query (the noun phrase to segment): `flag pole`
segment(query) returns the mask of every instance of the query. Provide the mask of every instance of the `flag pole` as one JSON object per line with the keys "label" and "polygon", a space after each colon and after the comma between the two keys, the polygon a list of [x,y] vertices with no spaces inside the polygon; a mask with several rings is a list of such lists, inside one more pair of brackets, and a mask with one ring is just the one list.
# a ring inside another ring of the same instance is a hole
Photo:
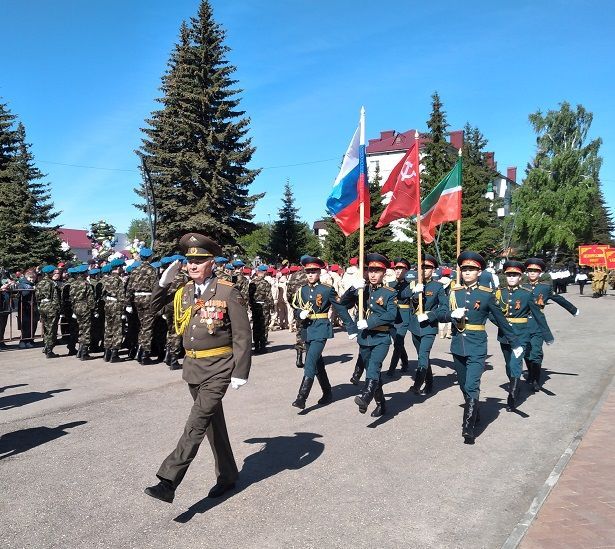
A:
{"label": "flag pole", "polygon": [[[417,217],[417,260],[418,282],[421,285],[423,281],[422,270],[422,243],[421,232],[420,189],[420,168],[419,135],[418,130],[415,130],[416,158],[417,182],[417,187],[419,210]],[[423,314],[423,295],[421,291],[419,294],[419,314]]]}
{"label": "flag pole", "polygon": [[[365,189],[365,182],[363,176],[365,169],[364,163],[365,159],[364,153],[360,152],[359,159],[359,178],[358,182],[359,186],[359,216],[360,220],[359,233],[359,277],[364,278],[364,211]],[[365,109],[362,105],[360,113],[360,148],[365,145]],[[362,289],[358,294],[358,306],[359,312],[358,317],[359,321],[364,319],[364,293]]]}
{"label": "flag pole", "polygon": [[[456,248],[457,258],[461,253],[461,207],[460,210],[460,215],[457,221]],[[459,148],[458,153],[459,160],[460,164],[460,171],[462,177],[462,148]],[[461,284],[460,268],[458,265],[456,270],[457,276],[457,285]]]}

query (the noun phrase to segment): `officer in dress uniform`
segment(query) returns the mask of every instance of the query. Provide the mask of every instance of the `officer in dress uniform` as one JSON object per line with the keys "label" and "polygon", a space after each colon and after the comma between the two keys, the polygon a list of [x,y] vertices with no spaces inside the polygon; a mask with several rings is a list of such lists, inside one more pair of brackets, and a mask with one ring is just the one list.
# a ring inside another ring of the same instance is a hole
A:
{"label": "officer in dress uniform", "polygon": [[[540,310],[534,302],[531,291],[519,285],[524,269],[524,264],[518,261],[510,260],[504,263],[503,270],[506,280],[506,285],[497,289],[495,293],[496,303],[501,309],[507,321],[515,333],[520,343],[527,349],[530,339],[530,332],[528,326],[528,321],[531,316],[538,325],[542,337],[550,345],[553,341],[553,337],[545,320]],[[522,374],[522,357],[518,357],[513,354],[511,346],[503,332],[499,329],[498,337],[506,365],[506,371],[509,381],[509,392],[507,400],[507,411],[515,411],[518,397],[520,379]]]}
{"label": "officer in dress uniform", "polygon": [[326,371],[322,355],[327,339],[333,338],[333,332],[332,325],[329,319],[329,311],[331,307],[335,309],[350,333],[356,334],[356,328],[346,308],[339,304],[339,298],[333,286],[320,282],[321,269],[325,267],[324,261],[316,257],[304,256],[301,261],[307,277],[307,284],[298,289],[292,298],[291,303],[302,334],[302,339],[306,345],[306,351],[304,373],[297,398],[291,405],[303,410],[316,376],[323,392],[323,396],[317,403],[321,405],[330,403],[332,399],[331,386]]}
{"label": "officer in dress uniform", "polygon": [[363,391],[354,399],[361,413],[365,413],[373,398],[377,406],[370,416],[378,417],[386,413],[385,402],[380,372],[391,343],[391,331],[397,318],[396,290],[383,285],[383,280],[387,267],[391,264],[385,256],[375,253],[366,254],[365,260],[367,267],[368,285],[359,279],[354,282],[355,286],[347,291],[341,301],[348,309],[358,304],[358,292],[363,291],[364,319],[357,322],[358,335],[357,340],[359,344],[360,353],[366,372],[366,379]]}
{"label": "officer in dress uniform", "polygon": [[396,258],[393,262],[396,280],[388,284],[391,288],[395,289],[397,296],[397,301],[398,313],[396,321],[393,342],[394,349],[389,368],[386,375],[392,378],[398,362],[401,358],[401,372],[407,372],[408,368],[408,356],[405,348],[404,341],[405,337],[410,325],[410,314],[412,305],[409,296],[402,297],[402,292],[409,286],[409,282],[405,280],[405,276],[410,268],[410,262],[403,258]]}
{"label": "officer in dress uniform", "polygon": [[[579,309],[562,296],[554,293],[551,284],[539,281],[541,274],[547,269],[544,261],[538,258],[529,258],[524,264],[529,283],[523,285],[531,291],[534,301],[540,310],[539,315],[545,317],[543,310],[550,299],[564,308],[575,317],[579,315]],[[540,391],[541,368],[543,357],[543,334],[536,318],[533,314],[528,320],[528,327],[530,338],[525,350],[525,360],[528,370],[528,376],[527,381],[535,392]]]}
{"label": "officer in dress uniform", "polygon": [[487,335],[485,329],[485,323],[489,317],[503,332],[517,357],[522,356],[523,348],[495,300],[492,289],[478,284],[479,276],[486,266],[484,258],[478,253],[471,251],[463,251],[456,260],[461,270],[462,285],[454,287],[450,295],[450,308],[442,312],[441,322],[452,322],[451,354],[453,354],[454,366],[465,402],[462,426],[462,435],[466,444],[474,444],[475,439],[474,428],[477,419],[481,377],[484,370],[487,351]]}
{"label": "officer in dress uniform", "polygon": [[[410,390],[416,394],[429,395],[433,390],[433,371],[429,363],[430,353],[433,346],[438,329],[438,318],[444,314],[448,307],[448,303],[444,287],[433,278],[434,270],[438,268],[438,263],[435,257],[429,254],[423,254],[423,284],[415,284],[412,290],[412,300],[413,310],[410,316],[410,328],[413,343],[417,353],[418,361],[414,384]],[[419,313],[419,296],[423,301],[423,313]],[[409,296],[410,288],[401,294],[404,299]],[[421,388],[425,382],[425,389]]]}
{"label": "officer in dress uniform", "polygon": [[218,279],[213,272],[213,258],[222,252],[218,244],[202,234],[189,233],[180,238],[180,245],[188,260],[188,275],[192,280],[172,294],[169,287],[182,266],[177,259],[163,273],[152,294],[152,310],[157,311],[172,300],[175,307],[175,324],[177,332],[182,334],[186,355],[183,365],[183,378],[187,383],[194,402],[183,433],[174,451],[165,459],[157,473],[159,484],[146,488],[145,494],[170,503],[190,464],[196,455],[203,438],[207,436],[215,458],[217,481],[207,497],[219,497],[234,487],[238,472],[229,439],[223,412],[222,399],[229,385],[236,390],[247,382],[251,364],[251,332],[245,304],[241,295],[230,282]]}

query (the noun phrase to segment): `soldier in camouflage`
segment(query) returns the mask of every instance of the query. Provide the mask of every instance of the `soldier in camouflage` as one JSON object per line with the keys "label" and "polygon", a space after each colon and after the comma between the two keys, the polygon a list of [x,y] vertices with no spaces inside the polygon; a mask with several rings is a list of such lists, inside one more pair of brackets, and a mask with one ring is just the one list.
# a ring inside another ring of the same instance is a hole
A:
{"label": "soldier in camouflage", "polygon": [[100,268],[89,269],[89,280],[94,292],[95,307],[92,322],[92,330],[90,346],[90,351],[95,352],[100,352],[103,348],[103,343],[105,327],[105,304],[103,298],[103,283]]}
{"label": "soldier in camouflage", "polygon": [[[179,359],[181,356],[183,348],[182,343],[182,335],[176,333],[174,322],[174,305],[172,299],[168,304],[163,307],[162,312],[163,317],[166,321],[167,327],[166,339],[167,341],[166,347],[165,362],[169,367],[170,370],[178,370],[182,368]],[[189,278],[183,267],[175,276],[169,286],[169,295],[174,295],[177,290],[188,282]],[[161,262],[163,266],[167,266],[176,260],[180,260],[185,264],[186,257],[179,255],[162,258]]]}
{"label": "soldier in camouflage", "polygon": [[249,283],[249,302],[252,313],[254,352],[258,354],[266,351],[266,346],[268,338],[268,330],[271,318],[271,312],[273,308],[273,299],[271,289],[271,285],[265,278],[268,267],[263,264],[258,267],[255,278]]}
{"label": "soldier in camouflage", "polygon": [[79,350],[76,357],[81,360],[87,360],[91,358],[89,354],[89,348],[91,337],[92,314],[95,307],[94,295],[94,291],[91,285],[86,279],[87,273],[87,265],[81,265],[68,270],[72,273],[78,276],[70,283],[69,295],[73,313],[73,318],[77,321],[79,336]]}
{"label": "soldier in camouflage", "polygon": [[[127,296],[130,302],[134,304],[140,325],[138,337],[139,348],[137,354],[137,361],[143,365],[152,364],[151,353],[153,322],[154,324],[154,315],[151,309],[150,305],[152,290],[157,283],[158,279],[157,270],[150,265],[148,261],[154,253],[150,248],[141,248],[138,255],[141,261],[140,265],[132,270],[127,286]],[[128,313],[132,313],[132,307],[130,304],[126,309]]]}
{"label": "soldier in camouflage", "polygon": [[245,303],[248,304],[249,298],[249,281],[247,277],[243,274],[242,270],[245,266],[244,262],[240,260],[236,260],[232,263],[235,269],[235,279],[234,284],[235,286],[242,296]]}
{"label": "soldier in camouflage", "polygon": [[122,344],[122,318],[126,302],[124,283],[122,279],[122,274],[125,263],[123,259],[115,259],[101,269],[104,274],[102,281],[102,300],[104,303],[105,327],[104,332],[104,360],[107,362],[120,362],[119,352]]}
{"label": "soldier in camouflage", "polygon": [[60,290],[61,294],[60,325],[60,329],[62,336],[62,341],[67,343],[68,356],[73,356],[77,354],[78,328],[77,322],[73,315],[72,307],[70,299],[70,286],[76,276],[72,273],[70,268],[66,268],[62,273],[62,278]]}
{"label": "soldier in camouflage", "polygon": [[60,280],[61,274],[59,270],[53,265],[46,265],[41,270],[46,277],[36,284],[35,293],[38,307],[43,325],[44,354],[49,358],[56,358],[58,355],[52,351],[57,342],[57,332],[61,306]]}
{"label": "soldier in camouflage", "polygon": [[[287,298],[291,299],[299,289],[307,283],[307,276],[305,272],[301,267],[291,266],[290,269],[291,273],[287,285]],[[306,346],[301,334],[302,330],[295,328],[296,332],[296,342],[295,347],[297,356],[296,357],[296,364],[297,368],[304,368],[303,353],[305,352]],[[292,322],[296,323],[293,317]]]}

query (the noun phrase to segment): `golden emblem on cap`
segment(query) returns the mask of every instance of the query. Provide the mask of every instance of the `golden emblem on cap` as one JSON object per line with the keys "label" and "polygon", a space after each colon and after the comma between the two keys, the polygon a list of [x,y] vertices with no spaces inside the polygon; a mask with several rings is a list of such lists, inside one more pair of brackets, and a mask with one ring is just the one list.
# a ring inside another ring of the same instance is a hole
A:
{"label": "golden emblem on cap", "polygon": [[190,254],[194,254],[198,253],[198,249],[195,247],[190,247],[187,253]]}

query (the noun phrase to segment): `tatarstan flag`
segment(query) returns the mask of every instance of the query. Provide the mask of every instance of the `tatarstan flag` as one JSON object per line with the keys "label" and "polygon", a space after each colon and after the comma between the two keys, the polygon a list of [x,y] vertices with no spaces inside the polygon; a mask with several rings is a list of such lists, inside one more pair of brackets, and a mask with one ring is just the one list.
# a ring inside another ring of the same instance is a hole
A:
{"label": "tatarstan flag", "polygon": [[442,223],[461,219],[462,174],[462,161],[460,157],[452,170],[447,174],[421,202],[421,232],[424,242],[429,243],[435,239],[435,228]]}

